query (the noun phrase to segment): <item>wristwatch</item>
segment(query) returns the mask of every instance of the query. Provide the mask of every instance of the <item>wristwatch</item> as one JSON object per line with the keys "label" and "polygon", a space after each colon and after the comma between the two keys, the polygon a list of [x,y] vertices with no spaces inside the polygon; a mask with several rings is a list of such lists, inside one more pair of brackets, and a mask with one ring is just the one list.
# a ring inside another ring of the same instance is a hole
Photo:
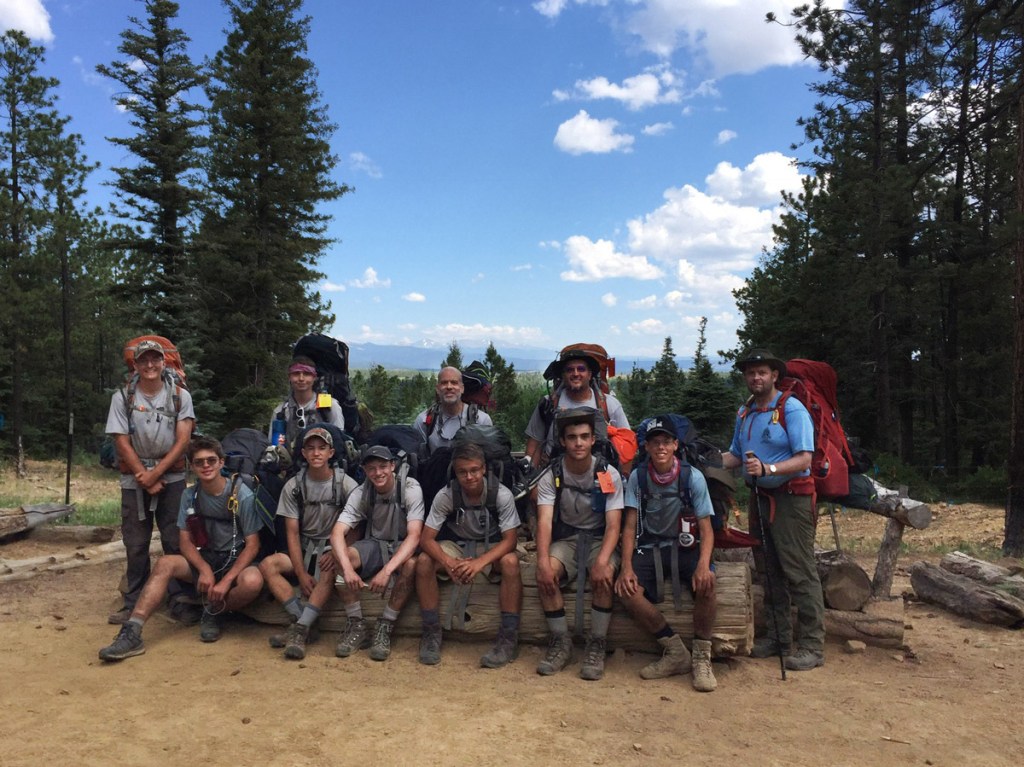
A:
{"label": "wristwatch", "polygon": [[777,468],[775,464],[769,464],[768,468],[770,473],[774,475],[777,472]]}

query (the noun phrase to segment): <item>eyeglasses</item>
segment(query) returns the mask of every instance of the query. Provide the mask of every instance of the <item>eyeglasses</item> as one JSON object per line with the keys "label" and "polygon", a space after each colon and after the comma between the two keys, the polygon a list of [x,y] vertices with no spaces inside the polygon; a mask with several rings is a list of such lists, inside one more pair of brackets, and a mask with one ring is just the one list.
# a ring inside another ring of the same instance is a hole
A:
{"label": "eyeglasses", "polygon": [[193,466],[200,468],[203,467],[216,465],[220,461],[220,457],[213,456],[211,457],[193,458],[191,462]]}
{"label": "eyeglasses", "polygon": [[575,373],[583,373],[587,372],[589,368],[585,363],[580,365],[567,365],[564,369],[565,372],[570,374]]}
{"label": "eyeglasses", "polygon": [[135,362],[136,367],[151,366],[157,366],[163,363],[164,361],[163,357],[157,356],[137,358]]}

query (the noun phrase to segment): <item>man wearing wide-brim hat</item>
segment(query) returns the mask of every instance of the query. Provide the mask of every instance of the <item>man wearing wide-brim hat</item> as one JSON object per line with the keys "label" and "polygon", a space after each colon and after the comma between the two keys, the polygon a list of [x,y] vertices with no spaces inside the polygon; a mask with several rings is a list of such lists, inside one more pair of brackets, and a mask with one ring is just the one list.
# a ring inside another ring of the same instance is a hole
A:
{"label": "man wearing wide-brim hat", "polygon": [[[737,363],[751,396],[738,413],[729,451],[722,454],[725,468],[743,468],[743,476],[752,489],[749,508],[752,534],[764,538],[763,561],[766,577],[765,604],[770,635],[756,640],[752,654],[756,657],[786,656],[784,665],[791,670],[809,670],[824,664],[824,607],[821,587],[814,558],[814,482],[809,472],[814,448],[813,424],[806,408],[794,397],[782,394],[775,385],[786,372],[786,363],[766,348],[752,348]],[[794,653],[790,602],[796,606],[800,638]]]}

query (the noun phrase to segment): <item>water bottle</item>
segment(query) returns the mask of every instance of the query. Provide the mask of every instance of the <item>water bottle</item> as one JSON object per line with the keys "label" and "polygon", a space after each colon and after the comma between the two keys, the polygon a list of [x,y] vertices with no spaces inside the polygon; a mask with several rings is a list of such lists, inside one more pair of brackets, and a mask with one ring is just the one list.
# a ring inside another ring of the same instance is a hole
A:
{"label": "water bottle", "polygon": [[275,446],[285,446],[286,442],[286,438],[287,424],[285,420],[281,419],[274,419],[272,422],[272,434],[271,443]]}
{"label": "water bottle", "polygon": [[201,516],[198,515],[193,507],[189,507],[186,511],[186,528],[189,533],[196,548],[204,548],[208,543],[208,536],[204,522]]}

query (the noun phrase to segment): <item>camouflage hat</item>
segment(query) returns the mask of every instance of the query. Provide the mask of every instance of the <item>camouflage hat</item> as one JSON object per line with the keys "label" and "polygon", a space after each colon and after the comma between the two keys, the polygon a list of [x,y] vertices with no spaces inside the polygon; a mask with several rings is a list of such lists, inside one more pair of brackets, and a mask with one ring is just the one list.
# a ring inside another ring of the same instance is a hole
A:
{"label": "camouflage hat", "polygon": [[328,447],[333,447],[333,440],[332,436],[328,430],[322,427],[315,427],[309,429],[303,437],[303,446],[313,437],[317,437],[324,441]]}
{"label": "camouflage hat", "polygon": [[142,341],[135,347],[134,356],[136,359],[146,352],[155,352],[159,354],[162,359],[166,355],[162,345],[155,341],[147,339]]}

